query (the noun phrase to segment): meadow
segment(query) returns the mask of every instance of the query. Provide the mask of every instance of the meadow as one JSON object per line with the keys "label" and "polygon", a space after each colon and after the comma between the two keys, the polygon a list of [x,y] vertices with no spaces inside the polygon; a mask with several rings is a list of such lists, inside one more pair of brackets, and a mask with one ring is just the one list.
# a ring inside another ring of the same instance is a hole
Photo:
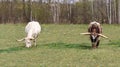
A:
{"label": "meadow", "polygon": [[91,43],[89,39],[89,36],[81,35],[80,34],[80,33],[88,31],[87,30],[88,25],[82,24],[78,25],[68,24],[62,24],[58,25],[52,24],[42,24],[42,30],[38,38],[36,47],[34,46],[30,48],[26,48],[24,42],[18,42],[15,40],[20,39],[26,36],[26,33],[24,32],[24,28],[26,24],[0,24],[0,67],[120,67],[120,25],[105,25],[107,24],[102,25],[103,29],[103,34],[109,37],[110,41],[107,39],[101,38],[101,40],[100,45],[98,49],[92,49],[91,47]]}

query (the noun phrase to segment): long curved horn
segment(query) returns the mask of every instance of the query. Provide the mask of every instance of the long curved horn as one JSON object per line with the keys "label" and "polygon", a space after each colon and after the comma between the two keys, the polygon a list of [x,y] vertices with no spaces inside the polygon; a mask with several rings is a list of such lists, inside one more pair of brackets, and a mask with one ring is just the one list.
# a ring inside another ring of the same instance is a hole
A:
{"label": "long curved horn", "polygon": [[102,34],[97,34],[100,36],[105,38],[109,38],[108,37]]}
{"label": "long curved horn", "polygon": [[17,40],[18,41],[22,41],[26,39],[24,37],[23,39]]}
{"label": "long curved horn", "polygon": [[85,33],[79,33],[85,35],[90,35],[92,33],[87,33],[89,32]]}
{"label": "long curved horn", "polygon": [[[104,38],[108,38],[108,37],[102,34],[97,34],[100,36]],[[87,35],[91,35],[91,33],[87,33],[89,32],[85,33],[81,33],[79,34]]]}

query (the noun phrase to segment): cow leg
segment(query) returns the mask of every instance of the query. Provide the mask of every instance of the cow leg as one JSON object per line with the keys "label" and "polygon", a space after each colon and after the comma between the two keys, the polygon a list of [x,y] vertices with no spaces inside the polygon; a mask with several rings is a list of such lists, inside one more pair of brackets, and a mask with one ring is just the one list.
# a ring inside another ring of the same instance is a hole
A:
{"label": "cow leg", "polygon": [[92,48],[98,48],[100,41],[100,40],[95,41],[97,42],[92,43]]}
{"label": "cow leg", "polygon": [[98,40],[96,46],[98,48],[100,41],[101,40]]}
{"label": "cow leg", "polygon": [[95,39],[94,40],[92,36],[90,36],[90,39],[92,44],[92,48],[96,48],[96,44]]}
{"label": "cow leg", "polygon": [[34,41],[34,46],[36,46],[36,39],[34,39],[34,40],[33,43]]}
{"label": "cow leg", "polygon": [[92,48],[96,48],[96,43],[92,43]]}

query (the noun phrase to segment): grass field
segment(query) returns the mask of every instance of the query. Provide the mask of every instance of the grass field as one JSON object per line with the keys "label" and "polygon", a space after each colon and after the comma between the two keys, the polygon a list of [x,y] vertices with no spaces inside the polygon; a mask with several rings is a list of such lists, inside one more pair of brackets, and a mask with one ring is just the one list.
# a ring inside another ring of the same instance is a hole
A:
{"label": "grass field", "polygon": [[42,27],[42,31],[37,41],[37,47],[27,48],[23,47],[26,45],[22,42],[17,42],[16,39],[19,39],[25,37],[25,33],[24,30],[25,24],[14,24],[16,25],[10,24],[0,24],[0,67],[120,67],[120,25],[103,25],[103,33],[111,39],[111,42],[108,40],[101,38],[101,42],[100,45],[98,49],[91,49],[91,44],[89,38],[89,36],[80,35],[80,33],[88,31],[87,30],[87,26],[89,25],[61,25],[47,24],[43,24]]}

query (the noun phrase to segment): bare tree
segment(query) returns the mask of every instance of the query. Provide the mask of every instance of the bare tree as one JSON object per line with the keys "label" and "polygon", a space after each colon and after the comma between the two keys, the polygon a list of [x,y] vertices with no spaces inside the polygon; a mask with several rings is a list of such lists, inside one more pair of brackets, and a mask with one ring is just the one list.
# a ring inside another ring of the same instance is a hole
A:
{"label": "bare tree", "polygon": [[29,0],[28,3],[28,14],[29,20],[27,21],[32,21],[32,0]]}
{"label": "bare tree", "polygon": [[120,0],[116,1],[118,2],[118,22],[120,25]]}
{"label": "bare tree", "polygon": [[83,18],[83,22],[86,23],[90,22],[88,21],[87,10],[88,6],[87,5],[88,0],[83,0],[83,16],[82,14]]}
{"label": "bare tree", "polygon": [[21,0],[23,1],[23,20],[27,21],[24,19],[27,19],[26,12],[26,5],[25,0]]}
{"label": "bare tree", "polygon": [[53,22],[55,23],[59,23],[59,19],[60,11],[60,5],[59,0],[55,1],[57,0],[52,0],[50,4],[51,5],[51,9],[53,18]]}

